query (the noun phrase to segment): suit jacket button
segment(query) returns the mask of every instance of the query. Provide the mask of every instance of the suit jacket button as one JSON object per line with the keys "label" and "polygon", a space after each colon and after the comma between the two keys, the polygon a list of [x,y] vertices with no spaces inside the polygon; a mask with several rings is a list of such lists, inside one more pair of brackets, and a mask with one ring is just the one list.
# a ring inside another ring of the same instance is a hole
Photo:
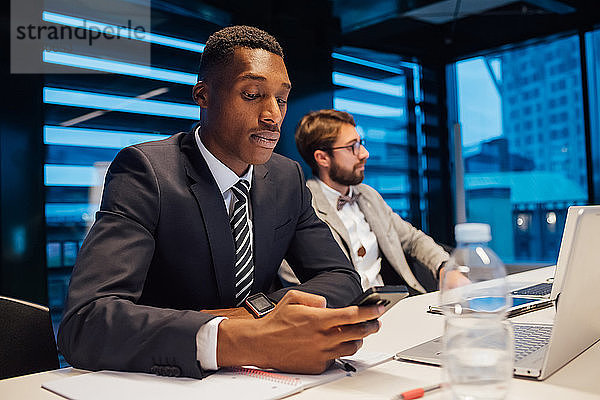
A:
{"label": "suit jacket button", "polygon": [[159,375],[159,370],[160,370],[158,366],[156,365],[155,365],[150,368],[150,373]]}

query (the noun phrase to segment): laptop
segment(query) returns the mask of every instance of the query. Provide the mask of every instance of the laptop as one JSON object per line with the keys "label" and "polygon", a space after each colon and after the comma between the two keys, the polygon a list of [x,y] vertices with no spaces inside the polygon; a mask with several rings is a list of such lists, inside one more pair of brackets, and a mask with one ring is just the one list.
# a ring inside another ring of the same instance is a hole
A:
{"label": "laptop", "polygon": [[[600,283],[599,251],[600,247],[600,206],[578,207],[570,246],[561,269],[562,290],[556,294],[556,313],[553,324],[525,323],[513,323],[515,335],[515,354],[514,375],[519,376],[530,377],[540,380],[545,379],[577,356],[600,339],[600,299],[597,293]],[[442,341],[440,337],[396,354],[399,360],[419,362],[435,365],[441,365]]]}
{"label": "laptop", "polygon": [[555,269],[555,276],[549,279],[545,282],[542,282],[512,291],[511,294],[514,296],[519,296],[539,298],[545,298],[555,300],[557,294],[560,290],[562,286],[562,280],[569,254],[569,250],[572,246],[573,235],[579,210],[589,206],[571,206],[568,210],[560,246],[558,258]]}

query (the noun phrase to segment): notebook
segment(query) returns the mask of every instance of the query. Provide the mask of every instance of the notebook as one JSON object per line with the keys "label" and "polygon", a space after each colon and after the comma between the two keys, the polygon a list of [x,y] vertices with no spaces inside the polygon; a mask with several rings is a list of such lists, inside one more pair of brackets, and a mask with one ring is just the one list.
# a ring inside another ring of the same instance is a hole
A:
{"label": "notebook", "polygon": [[[562,267],[562,289],[556,296],[556,313],[553,324],[513,324],[515,335],[515,354],[514,375],[525,376],[543,380],[577,356],[600,339],[600,301],[597,291],[600,286],[600,268],[598,268],[598,250],[600,246],[600,206],[578,207],[576,222],[565,262]],[[435,365],[441,365],[442,349],[441,337],[398,353],[397,358],[408,361],[422,362]]]}
{"label": "notebook", "polygon": [[219,399],[242,398],[246,400],[259,399],[279,399],[312,387],[353,375],[371,367],[393,359],[393,354],[371,353],[361,350],[353,356],[341,358],[356,368],[356,372],[347,372],[335,364],[322,374],[314,375],[289,374],[246,367],[223,369],[212,375],[201,380],[190,378],[172,378],[140,373],[133,373],[110,371],[100,371],[44,383],[42,387],[67,399],[92,400],[144,398],[146,400],[173,398],[178,400]]}

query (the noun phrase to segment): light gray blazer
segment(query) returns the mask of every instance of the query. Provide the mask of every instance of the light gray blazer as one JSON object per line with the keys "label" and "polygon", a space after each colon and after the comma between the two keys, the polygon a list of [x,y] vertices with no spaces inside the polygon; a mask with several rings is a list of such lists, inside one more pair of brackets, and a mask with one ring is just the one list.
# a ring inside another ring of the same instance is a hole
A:
{"label": "light gray blazer", "polygon": [[[402,219],[398,214],[394,213],[377,191],[368,185],[361,184],[353,187],[354,191],[362,194],[358,199],[359,206],[376,237],[380,250],[386,258],[393,269],[413,288],[422,293],[427,292],[417,280],[406,261],[405,252],[426,266],[435,274],[440,264],[449,258],[448,253],[431,238]],[[356,267],[358,257],[350,249],[350,240],[348,232],[338,215],[325,196],[318,181],[314,178],[307,181],[307,185],[312,193],[312,204],[318,217],[324,221],[330,228],[334,237],[346,255]],[[279,271],[280,279],[291,284],[299,282],[285,261]]]}

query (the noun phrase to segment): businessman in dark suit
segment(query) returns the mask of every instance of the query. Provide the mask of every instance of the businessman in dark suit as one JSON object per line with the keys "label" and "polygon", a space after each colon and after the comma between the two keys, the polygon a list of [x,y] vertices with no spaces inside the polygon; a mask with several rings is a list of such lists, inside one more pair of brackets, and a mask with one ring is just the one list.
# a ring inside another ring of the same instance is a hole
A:
{"label": "businessman in dark suit", "polygon": [[[278,140],[291,86],[279,44],[272,36],[256,28],[236,26],[217,31],[207,41],[193,95],[201,110],[200,124],[193,132],[177,134],[165,140],[132,146],[119,152],[107,174],[100,211],[79,253],[70,284],[67,303],[58,338],[59,347],[71,365],[86,369],[110,369],[202,378],[209,369],[250,364],[293,372],[321,373],[336,357],[352,354],[362,345],[362,338],[379,330],[380,307],[344,307],[361,292],[358,276],[334,240],[327,226],[317,218],[298,163],[272,153]],[[268,293],[277,306],[264,318],[252,320],[241,306],[250,294],[268,291],[284,256],[304,283],[293,290]]]}

